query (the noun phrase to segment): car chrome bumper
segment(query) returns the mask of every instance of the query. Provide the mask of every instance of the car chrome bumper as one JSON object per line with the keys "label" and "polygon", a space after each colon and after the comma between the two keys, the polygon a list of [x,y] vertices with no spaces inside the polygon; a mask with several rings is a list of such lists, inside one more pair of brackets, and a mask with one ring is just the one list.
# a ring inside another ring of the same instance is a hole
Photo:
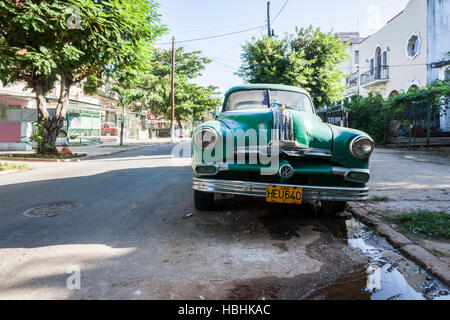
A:
{"label": "car chrome bumper", "polygon": [[252,182],[223,180],[209,179],[193,178],[193,189],[198,191],[218,193],[265,197],[267,185],[272,185],[294,187],[303,187],[303,199],[308,200],[324,200],[347,201],[355,201],[366,200],[368,197],[369,188],[367,187],[362,188],[340,187],[312,186],[295,185],[271,183]]}

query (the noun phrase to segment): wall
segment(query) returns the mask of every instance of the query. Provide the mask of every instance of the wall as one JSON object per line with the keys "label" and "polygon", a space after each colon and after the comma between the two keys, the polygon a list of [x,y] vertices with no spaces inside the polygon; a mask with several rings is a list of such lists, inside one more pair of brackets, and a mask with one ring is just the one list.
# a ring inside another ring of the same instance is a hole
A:
{"label": "wall", "polygon": [[20,122],[0,122],[0,142],[20,142],[21,138],[21,126]]}
{"label": "wall", "polygon": [[443,60],[450,60],[450,57],[446,56],[446,53],[450,51],[450,35],[449,37],[450,29],[450,0],[427,0],[428,4],[428,8],[427,12],[428,18],[428,65],[429,63],[428,72],[428,82],[432,82],[439,79],[439,68],[431,68],[430,64]]}
{"label": "wall", "polygon": [[[378,46],[383,51],[387,51],[387,64],[389,67],[389,81],[383,84],[377,85],[371,89],[379,91],[387,98],[391,92],[395,90],[406,90],[413,84],[420,86],[426,85],[427,81],[427,19],[427,0],[411,0],[400,14],[392,20],[381,29],[365,40],[360,45],[360,72],[363,73],[370,70],[370,59],[375,58],[375,52]],[[421,40],[421,44],[419,54],[413,59],[409,58],[406,51],[408,41],[413,34],[418,34]],[[361,89],[361,92],[365,96],[368,92],[369,88]]]}
{"label": "wall", "polygon": [[28,122],[0,122],[0,151],[31,151],[32,147],[31,143],[28,143],[28,140],[31,135],[32,131],[32,124]]}

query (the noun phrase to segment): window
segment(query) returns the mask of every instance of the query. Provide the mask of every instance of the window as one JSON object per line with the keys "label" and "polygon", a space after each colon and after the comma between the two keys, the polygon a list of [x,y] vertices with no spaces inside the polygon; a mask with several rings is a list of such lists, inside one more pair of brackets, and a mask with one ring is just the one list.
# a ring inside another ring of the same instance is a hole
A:
{"label": "window", "polygon": [[289,91],[275,90],[243,90],[241,91],[237,91],[230,94],[227,100],[224,111],[246,110],[259,109],[264,109],[269,108],[269,101],[268,96],[270,96],[270,107],[279,107],[284,106],[288,108],[311,113],[314,113],[312,104],[308,96],[302,93]]}
{"label": "window", "polygon": [[8,106],[3,104],[0,104],[0,123],[1,121],[5,121],[7,120],[6,118],[6,114]]}
{"label": "window", "polygon": [[287,108],[295,109],[295,110],[313,113],[313,108],[310,100],[305,94],[287,91],[282,91],[270,90],[271,107],[275,104],[279,106],[283,105]]}
{"label": "window", "polygon": [[370,62],[370,74],[373,75],[374,71],[374,59],[371,59]]}
{"label": "window", "polygon": [[388,65],[387,62],[387,51],[384,51],[382,54],[382,66],[385,67]]}
{"label": "window", "polygon": [[229,111],[249,109],[255,109],[268,108],[268,99],[267,90],[244,90],[242,91],[233,92],[228,98],[226,106],[224,111]]}
{"label": "window", "polygon": [[412,59],[416,57],[419,54],[420,50],[421,41],[419,35],[417,34],[413,34],[408,41],[407,46],[407,56]]}
{"label": "window", "polygon": [[359,50],[355,50],[355,64],[359,64]]}

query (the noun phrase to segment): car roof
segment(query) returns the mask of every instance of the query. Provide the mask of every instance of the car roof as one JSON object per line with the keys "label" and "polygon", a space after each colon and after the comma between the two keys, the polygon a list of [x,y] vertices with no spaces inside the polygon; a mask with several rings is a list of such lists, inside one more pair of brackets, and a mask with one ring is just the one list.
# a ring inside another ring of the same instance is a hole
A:
{"label": "car roof", "polygon": [[296,87],[287,85],[275,84],[245,84],[247,85],[242,85],[233,87],[226,92],[225,97],[226,97],[230,94],[236,91],[262,89],[290,91],[295,92],[303,93],[309,96],[309,93],[305,90],[301,88]]}

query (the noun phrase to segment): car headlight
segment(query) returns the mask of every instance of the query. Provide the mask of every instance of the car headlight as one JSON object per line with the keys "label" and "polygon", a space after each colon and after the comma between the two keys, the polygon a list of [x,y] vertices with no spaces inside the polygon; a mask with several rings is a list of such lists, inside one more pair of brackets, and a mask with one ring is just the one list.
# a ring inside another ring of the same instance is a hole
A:
{"label": "car headlight", "polygon": [[374,149],[374,145],[373,140],[366,136],[358,136],[354,138],[350,144],[350,150],[353,156],[359,159],[364,159],[369,157],[373,151]]}
{"label": "car headlight", "polygon": [[200,128],[195,135],[194,142],[195,140],[196,145],[202,149],[210,149],[214,148],[217,142],[217,135],[216,131],[210,128]]}

